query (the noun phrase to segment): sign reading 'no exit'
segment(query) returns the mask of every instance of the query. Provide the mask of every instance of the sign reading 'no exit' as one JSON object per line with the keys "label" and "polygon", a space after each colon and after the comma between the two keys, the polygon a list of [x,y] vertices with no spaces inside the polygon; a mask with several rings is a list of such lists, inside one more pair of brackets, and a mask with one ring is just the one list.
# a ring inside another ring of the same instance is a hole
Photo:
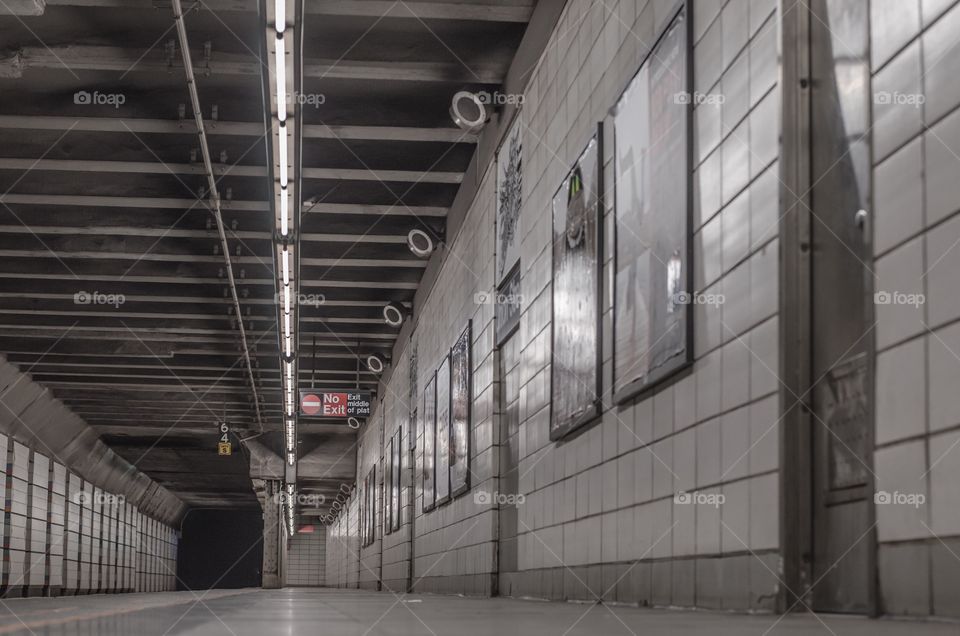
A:
{"label": "sign reading 'no exit'", "polygon": [[332,418],[363,417],[369,417],[371,396],[369,391],[347,391],[300,389],[300,415],[310,417],[328,417]]}

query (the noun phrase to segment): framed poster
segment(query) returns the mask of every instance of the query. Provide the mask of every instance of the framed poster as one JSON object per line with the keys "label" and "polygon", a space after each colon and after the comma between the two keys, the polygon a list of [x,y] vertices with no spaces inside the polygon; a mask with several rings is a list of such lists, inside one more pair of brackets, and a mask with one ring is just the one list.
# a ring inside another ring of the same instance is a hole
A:
{"label": "framed poster", "polygon": [[496,159],[496,229],[497,233],[495,279],[498,288],[505,277],[520,260],[520,216],[522,205],[522,112],[518,112],[510,129],[497,152]]}
{"label": "framed poster", "polygon": [[667,27],[613,109],[614,136],[616,242],[615,246],[614,305],[614,399],[620,403],[688,365],[692,359],[692,331],[689,298],[691,288],[690,193],[691,181],[690,100],[677,98],[690,93],[690,74],[688,70],[689,22],[683,7]]}
{"label": "framed poster", "polygon": [[384,474],[385,508],[384,512],[385,518],[384,531],[384,535],[392,533],[394,512],[393,501],[393,479],[394,475],[393,466],[394,454],[393,452],[394,440],[392,437],[387,443],[384,454],[385,466]]}
{"label": "framed poster", "polygon": [[519,327],[522,308],[521,303],[522,297],[520,291],[520,265],[518,261],[502,283],[496,295],[494,308],[495,322],[496,345],[501,346]]}
{"label": "framed poster", "polygon": [[602,131],[598,126],[598,132],[589,142],[572,169],[564,179],[553,198],[552,207],[552,318],[550,439],[558,439],[600,415],[601,383],[601,301],[600,272],[602,268],[600,248],[602,183],[600,153]]}
{"label": "framed poster", "polygon": [[433,374],[428,380],[423,393],[422,403],[419,410],[422,419],[423,437],[422,474],[421,480],[422,498],[422,510],[426,512],[433,508],[436,500],[435,494],[435,458],[436,436],[436,378]]}
{"label": "framed poster", "polygon": [[450,477],[449,472],[450,462],[450,354],[444,357],[436,374],[436,432],[435,455],[435,479],[436,501],[438,505],[447,501],[450,497]]}
{"label": "framed poster", "polygon": [[456,496],[470,489],[470,456],[472,364],[471,353],[472,321],[468,321],[467,326],[451,350],[450,357],[450,467],[450,482],[451,496]]}
{"label": "framed poster", "polygon": [[391,514],[390,523],[391,531],[396,531],[400,529],[401,513],[402,445],[402,428],[398,428],[393,437],[391,444]]}

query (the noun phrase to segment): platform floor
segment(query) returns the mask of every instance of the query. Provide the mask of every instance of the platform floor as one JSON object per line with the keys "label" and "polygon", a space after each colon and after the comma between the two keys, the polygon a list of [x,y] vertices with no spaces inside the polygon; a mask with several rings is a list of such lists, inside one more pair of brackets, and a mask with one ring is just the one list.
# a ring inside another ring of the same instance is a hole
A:
{"label": "platform floor", "polygon": [[675,610],[655,610],[583,604],[423,595],[400,596],[359,590],[301,589],[250,590],[109,595],[78,597],[15,599],[0,601],[0,634],[131,636],[189,635],[266,636],[417,635],[438,636],[509,635],[538,636],[595,636],[633,634],[648,636],[678,636],[693,635],[718,636],[777,635],[880,636],[908,634],[912,636],[956,636],[960,631],[957,623],[875,620],[829,615],[755,616]]}

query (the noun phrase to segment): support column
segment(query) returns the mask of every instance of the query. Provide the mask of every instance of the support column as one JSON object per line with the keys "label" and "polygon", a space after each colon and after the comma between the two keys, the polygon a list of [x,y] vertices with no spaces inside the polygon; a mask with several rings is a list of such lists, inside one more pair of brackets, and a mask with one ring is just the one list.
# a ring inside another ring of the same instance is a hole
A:
{"label": "support column", "polygon": [[263,511],[263,547],[262,588],[267,589],[277,589],[281,587],[279,564],[280,532],[280,509],[278,496],[280,489],[279,481],[266,481],[260,497]]}

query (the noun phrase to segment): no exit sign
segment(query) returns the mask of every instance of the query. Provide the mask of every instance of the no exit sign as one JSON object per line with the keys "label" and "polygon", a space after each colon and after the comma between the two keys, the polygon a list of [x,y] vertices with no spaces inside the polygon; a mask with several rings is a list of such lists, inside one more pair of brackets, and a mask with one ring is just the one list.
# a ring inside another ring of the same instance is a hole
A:
{"label": "no exit sign", "polygon": [[307,417],[345,418],[349,417],[369,417],[371,396],[369,391],[349,391],[300,389],[300,415]]}

